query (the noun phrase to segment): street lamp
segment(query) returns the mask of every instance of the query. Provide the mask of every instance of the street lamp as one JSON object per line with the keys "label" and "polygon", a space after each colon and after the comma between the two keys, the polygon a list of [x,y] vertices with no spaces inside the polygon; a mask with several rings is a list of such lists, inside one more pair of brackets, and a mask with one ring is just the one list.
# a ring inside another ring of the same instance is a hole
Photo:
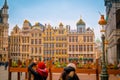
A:
{"label": "street lamp", "polygon": [[105,40],[105,51],[106,55],[105,53],[106,57],[106,63],[108,66],[108,50],[107,52],[108,48],[108,40]]}
{"label": "street lamp", "polygon": [[102,68],[101,73],[100,77],[101,75],[101,80],[108,80],[109,75],[108,74],[105,60],[105,49],[104,51],[105,43],[104,45],[105,39],[105,26],[107,23],[105,19],[104,20],[104,15],[101,15],[101,17],[98,23],[102,26],[101,31],[100,29],[101,34],[102,44],[102,54],[103,52],[102,57]]}

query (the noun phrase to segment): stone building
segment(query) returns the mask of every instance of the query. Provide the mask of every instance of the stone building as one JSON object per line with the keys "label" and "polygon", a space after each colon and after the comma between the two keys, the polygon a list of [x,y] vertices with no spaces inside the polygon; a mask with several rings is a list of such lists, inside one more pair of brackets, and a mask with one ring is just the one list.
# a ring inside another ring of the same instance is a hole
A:
{"label": "stone building", "polygon": [[60,23],[58,28],[56,28],[54,29],[50,24],[46,27],[44,32],[43,33],[43,46],[44,44],[43,48],[43,52],[44,58],[43,56],[44,60],[50,60],[51,59],[55,61],[66,62],[67,62],[68,58],[67,60],[68,57],[68,54],[67,49],[68,49],[67,45],[68,43],[67,39],[68,29],[63,27],[63,25],[64,24]]}
{"label": "stone building", "polygon": [[8,58],[8,31],[9,27],[8,18],[9,17],[8,13],[8,9],[7,0],[5,0],[3,7],[0,9],[0,61],[6,61]]}
{"label": "stone building", "polygon": [[106,12],[106,14],[107,18],[106,16],[107,21],[106,30],[106,38],[108,41],[108,51],[107,49],[108,56],[107,54],[108,58],[108,62],[111,63],[117,63],[115,62],[119,63],[120,61],[120,0],[105,0]]}
{"label": "stone building", "polygon": [[108,59],[108,62],[111,63],[117,63],[115,62],[119,63],[120,61],[120,0],[104,0],[106,8],[106,14],[107,18],[106,16],[107,21],[106,30],[106,38],[108,41],[108,47],[107,51],[108,57],[107,55]]}
{"label": "stone building", "polygon": [[70,31],[68,34],[68,44],[69,48],[68,50],[69,60],[78,60],[76,61],[82,60],[83,63],[86,63],[88,61],[92,61],[92,62],[94,61],[96,56],[95,53],[95,47],[94,49],[95,45],[95,40],[94,40],[95,38],[94,31],[88,27],[87,29],[86,26],[85,22],[81,19],[77,22],[76,27],[77,25],[77,31]]}

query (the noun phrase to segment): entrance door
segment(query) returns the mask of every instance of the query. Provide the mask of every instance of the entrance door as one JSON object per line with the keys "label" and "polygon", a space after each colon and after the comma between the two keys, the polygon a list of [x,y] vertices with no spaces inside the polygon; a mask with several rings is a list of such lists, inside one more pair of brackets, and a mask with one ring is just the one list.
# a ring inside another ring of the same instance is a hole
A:
{"label": "entrance door", "polygon": [[117,60],[120,64],[120,39],[118,39],[117,44]]}

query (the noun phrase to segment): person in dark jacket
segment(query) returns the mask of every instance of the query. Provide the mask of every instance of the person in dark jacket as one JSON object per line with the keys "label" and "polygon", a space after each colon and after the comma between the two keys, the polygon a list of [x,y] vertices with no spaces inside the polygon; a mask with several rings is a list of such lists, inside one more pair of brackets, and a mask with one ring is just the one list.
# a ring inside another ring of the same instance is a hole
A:
{"label": "person in dark jacket", "polygon": [[69,63],[71,64],[68,64],[68,66],[64,68],[64,69],[59,79],[60,80],[80,80],[76,73],[75,72],[76,67],[75,66],[73,63]]}
{"label": "person in dark jacket", "polygon": [[5,70],[7,70],[8,65],[8,61],[4,63]]}
{"label": "person in dark jacket", "polygon": [[[32,73],[30,74],[33,74],[34,78],[34,80],[46,80],[48,75],[48,70],[47,70],[44,62],[39,62],[37,65],[36,62],[32,62],[28,67],[28,71]],[[37,66],[36,70],[33,69],[33,65],[34,67],[36,64]]]}

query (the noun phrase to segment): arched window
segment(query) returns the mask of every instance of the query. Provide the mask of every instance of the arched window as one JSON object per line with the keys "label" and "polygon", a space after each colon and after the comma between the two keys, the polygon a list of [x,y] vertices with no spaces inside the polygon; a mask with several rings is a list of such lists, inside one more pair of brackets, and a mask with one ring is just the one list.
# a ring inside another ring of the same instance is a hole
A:
{"label": "arched window", "polygon": [[117,60],[119,64],[120,62],[120,37],[117,41]]}
{"label": "arched window", "polygon": [[84,51],[86,51],[86,45],[84,45]]}
{"label": "arched window", "polygon": [[31,49],[32,55],[34,53],[34,49],[32,47]]}
{"label": "arched window", "polygon": [[116,12],[116,29],[120,29],[120,10],[119,8]]}
{"label": "arched window", "polygon": [[120,44],[120,37],[117,41],[118,44]]}

